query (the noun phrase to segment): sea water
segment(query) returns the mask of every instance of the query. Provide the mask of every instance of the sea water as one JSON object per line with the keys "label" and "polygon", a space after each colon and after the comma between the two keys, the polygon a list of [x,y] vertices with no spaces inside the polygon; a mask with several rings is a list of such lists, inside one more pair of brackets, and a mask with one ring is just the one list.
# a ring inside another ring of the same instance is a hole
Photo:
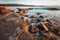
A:
{"label": "sea water", "polygon": [[[60,23],[60,10],[51,10],[41,9],[46,7],[33,7],[33,9],[28,11],[26,14],[30,16],[32,15],[37,16],[38,16],[37,13],[42,13],[42,15],[50,18],[53,18],[59,21]],[[18,8],[22,9],[20,8],[25,9],[30,7],[6,7],[7,8],[14,10],[16,12],[19,10],[16,8]],[[31,6],[30,8],[32,8]]]}

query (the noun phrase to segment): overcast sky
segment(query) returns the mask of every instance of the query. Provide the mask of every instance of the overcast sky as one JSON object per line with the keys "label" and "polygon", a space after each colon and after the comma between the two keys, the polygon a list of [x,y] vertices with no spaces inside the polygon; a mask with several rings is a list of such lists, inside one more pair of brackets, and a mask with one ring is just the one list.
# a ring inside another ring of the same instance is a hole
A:
{"label": "overcast sky", "polygon": [[33,5],[60,5],[60,0],[0,0],[0,3],[6,4],[7,3],[13,3],[22,4]]}

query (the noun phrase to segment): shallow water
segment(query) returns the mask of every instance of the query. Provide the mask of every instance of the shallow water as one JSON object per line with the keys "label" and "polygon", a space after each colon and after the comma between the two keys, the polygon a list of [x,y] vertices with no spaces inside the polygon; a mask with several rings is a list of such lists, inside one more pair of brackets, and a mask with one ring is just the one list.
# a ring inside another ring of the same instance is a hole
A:
{"label": "shallow water", "polygon": [[[31,16],[32,15],[38,16],[37,13],[42,13],[42,15],[47,17],[55,19],[59,21],[60,23],[60,10],[45,10],[41,8],[45,8],[43,7],[33,7],[33,9],[28,11],[27,15]],[[23,8],[21,9],[30,8],[28,7],[5,7],[16,11],[15,12],[19,11],[18,10],[17,8]],[[32,7],[31,6],[31,8],[32,8]]]}

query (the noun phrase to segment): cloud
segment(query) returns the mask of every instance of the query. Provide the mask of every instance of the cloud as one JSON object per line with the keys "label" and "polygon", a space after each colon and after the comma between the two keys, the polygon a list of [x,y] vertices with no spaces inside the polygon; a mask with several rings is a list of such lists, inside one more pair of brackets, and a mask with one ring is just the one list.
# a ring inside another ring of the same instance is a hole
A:
{"label": "cloud", "polygon": [[3,4],[9,3],[13,3],[22,4],[33,5],[60,5],[60,0],[0,0],[0,3],[5,3]]}

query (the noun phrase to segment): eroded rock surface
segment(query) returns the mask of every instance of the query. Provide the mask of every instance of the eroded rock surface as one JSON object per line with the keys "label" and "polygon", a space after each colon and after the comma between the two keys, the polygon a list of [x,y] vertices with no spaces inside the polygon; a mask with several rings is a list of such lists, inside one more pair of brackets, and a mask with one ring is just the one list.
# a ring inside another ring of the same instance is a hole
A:
{"label": "eroded rock surface", "polygon": [[[14,10],[8,9],[7,9],[4,7],[0,7],[0,40],[60,40],[60,23],[59,23],[54,19],[48,18],[44,16],[40,15],[42,13],[38,13],[39,17],[35,17],[33,14],[31,17],[29,17],[23,14],[26,14],[28,11],[28,9],[18,9],[19,11],[18,12],[14,12]],[[30,19],[30,20],[29,21],[29,19]]]}

